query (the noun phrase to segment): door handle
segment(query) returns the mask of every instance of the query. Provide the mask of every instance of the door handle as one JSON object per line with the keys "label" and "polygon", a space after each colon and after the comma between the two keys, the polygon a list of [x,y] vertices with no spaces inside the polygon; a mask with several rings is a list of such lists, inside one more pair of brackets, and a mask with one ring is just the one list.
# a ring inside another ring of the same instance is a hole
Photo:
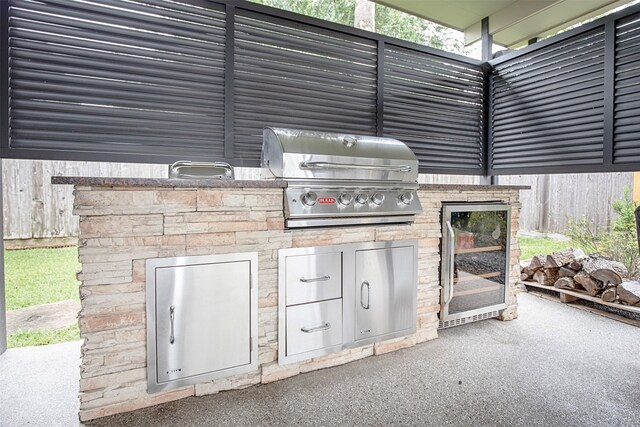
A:
{"label": "door handle", "polygon": [[174,344],[175,338],[174,330],[175,310],[175,306],[171,305],[169,309],[170,313],[170,339],[169,337],[170,344]]}
{"label": "door handle", "polygon": [[[361,299],[360,303],[362,308],[366,310],[368,310],[370,306],[370,285],[368,281],[363,281],[361,285]],[[367,288],[367,302],[365,306],[364,302],[363,293],[365,285]]]}
{"label": "door handle", "polygon": [[301,327],[301,331],[305,333],[310,333],[322,331],[327,330],[331,328],[331,324],[328,322],[326,322],[322,325],[317,327],[309,328],[305,327]]}
{"label": "door handle", "polygon": [[449,249],[447,253],[449,264],[449,273],[448,294],[445,300],[445,305],[448,305],[451,301],[453,297],[454,285],[455,256],[455,234],[450,222],[451,221],[447,221],[446,224],[448,229],[449,239]]}

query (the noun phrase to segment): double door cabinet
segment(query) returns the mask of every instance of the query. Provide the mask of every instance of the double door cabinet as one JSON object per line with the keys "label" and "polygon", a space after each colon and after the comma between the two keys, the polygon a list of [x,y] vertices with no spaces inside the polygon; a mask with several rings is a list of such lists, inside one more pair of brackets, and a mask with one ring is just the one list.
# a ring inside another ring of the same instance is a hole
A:
{"label": "double door cabinet", "polygon": [[444,204],[442,219],[441,309],[440,316],[440,327],[444,328],[474,321],[498,316],[500,311],[507,307],[506,303],[509,275],[510,247],[510,205],[495,203],[476,204],[472,203]]}
{"label": "double door cabinet", "polygon": [[283,364],[303,360],[357,346],[414,333],[416,326],[417,257],[417,241],[397,241],[304,248],[284,249],[279,251],[279,363]]}

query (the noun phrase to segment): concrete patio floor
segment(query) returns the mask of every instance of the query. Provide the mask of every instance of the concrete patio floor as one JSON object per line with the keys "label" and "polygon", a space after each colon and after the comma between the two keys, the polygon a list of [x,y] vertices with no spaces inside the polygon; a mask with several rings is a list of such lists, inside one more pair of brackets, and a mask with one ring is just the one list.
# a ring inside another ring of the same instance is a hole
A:
{"label": "concrete patio floor", "polygon": [[[546,425],[593,426],[636,425],[640,424],[640,331],[635,327],[526,294],[519,294],[520,318],[514,322],[484,321],[441,331],[440,339],[394,353],[366,359],[339,367],[313,372],[267,385],[198,398],[192,398],[85,423],[90,426],[179,426],[333,425],[401,425],[466,426],[492,425],[527,426]],[[46,349],[12,350],[0,357],[0,425],[76,425],[78,365],[78,343],[61,344],[56,359],[67,367],[52,366]],[[56,389],[50,385],[60,383]]]}
{"label": "concrete patio floor", "polygon": [[79,400],[78,400],[80,353],[81,341],[77,341],[38,347],[29,347],[10,349],[0,357],[0,427],[27,426],[69,426],[78,425]]}

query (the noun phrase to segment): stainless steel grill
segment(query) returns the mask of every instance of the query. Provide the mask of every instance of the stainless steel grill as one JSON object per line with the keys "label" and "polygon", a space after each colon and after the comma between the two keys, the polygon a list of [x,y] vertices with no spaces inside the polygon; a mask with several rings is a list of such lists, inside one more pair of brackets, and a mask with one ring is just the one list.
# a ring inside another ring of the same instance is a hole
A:
{"label": "stainless steel grill", "polygon": [[263,134],[262,159],[262,177],[266,179],[281,179],[287,182],[285,193],[285,224],[289,228],[338,225],[413,222],[416,214],[423,211],[417,196],[418,161],[412,151],[403,143],[395,139],[277,128],[265,128]]}

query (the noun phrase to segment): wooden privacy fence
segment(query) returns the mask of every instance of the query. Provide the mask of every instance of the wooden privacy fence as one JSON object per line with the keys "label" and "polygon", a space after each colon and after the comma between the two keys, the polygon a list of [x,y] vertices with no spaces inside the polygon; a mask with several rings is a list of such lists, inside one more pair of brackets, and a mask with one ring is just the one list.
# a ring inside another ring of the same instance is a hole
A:
{"label": "wooden privacy fence", "polygon": [[527,185],[531,186],[531,190],[521,192],[521,200],[522,208],[520,218],[520,230],[537,231],[551,233],[565,233],[570,220],[576,220],[585,216],[591,224],[601,227],[610,227],[615,218],[615,214],[611,207],[614,200],[622,198],[625,187],[633,189],[633,172],[627,172],[614,173],[582,174],[505,176],[499,176],[499,184]]}
{"label": "wooden privacy fence", "polygon": [[[78,217],[72,214],[73,205],[72,186],[62,185],[51,186],[51,176],[57,175],[78,176],[148,177],[167,177],[167,166],[159,165],[112,163],[19,160],[3,159],[3,172],[4,239],[44,239],[74,237],[78,235]],[[9,243],[7,247],[11,248],[13,244]]]}
{"label": "wooden privacy fence", "polygon": [[[78,218],[72,214],[72,186],[51,186],[51,176],[57,175],[76,176],[141,177],[167,177],[167,165],[27,160],[3,159],[3,172],[4,238],[10,240],[20,239],[27,245],[34,239],[56,239],[54,243],[66,243],[63,239],[78,236]],[[533,190],[521,192],[522,207],[521,220],[521,229],[563,233],[569,219],[576,219],[584,215],[599,226],[609,226],[614,216],[610,207],[614,199],[622,196],[624,186],[633,187],[633,173],[611,173],[606,174],[503,176],[498,179],[500,184],[531,185]],[[480,182],[480,177],[448,175],[420,175],[420,183],[471,184]],[[259,169],[236,168],[237,179],[259,179]],[[9,243],[8,247],[21,246],[19,242]]]}

